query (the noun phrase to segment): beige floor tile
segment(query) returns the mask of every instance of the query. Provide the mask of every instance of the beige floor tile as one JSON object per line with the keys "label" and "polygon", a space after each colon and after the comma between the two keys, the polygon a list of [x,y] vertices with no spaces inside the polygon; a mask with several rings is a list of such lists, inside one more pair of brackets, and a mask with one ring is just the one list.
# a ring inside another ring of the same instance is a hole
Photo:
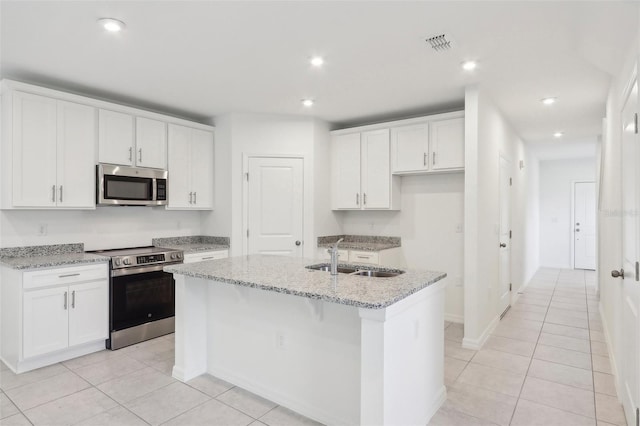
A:
{"label": "beige floor tile", "polygon": [[235,387],[217,397],[218,400],[254,418],[259,418],[278,405],[257,395],[240,388]]}
{"label": "beige floor tile", "polygon": [[19,413],[19,409],[13,403],[3,392],[0,392],[0,419],[4,419]]}
{"label": "beige floor tile", "polygon": [[587,313],[587,308],[586,303],[579,304],[558,302],[552,300],[550,305],[550,309],[557,310],[563,310]]}
{"label": "beige floor tile", "polygon": [[609,357],[609,354],[607,344],[604,342],[592,341],[591,344],[591,352],[595,355],[597,355],[605,357]]}
{"label": "beige floor tile", "polygon": [[441,408],[436,413],[429,422],[427,426],[495,426],[496,423],[474,417],[453,409],[449,403],[445,402]]}
{"label": "beige floor tile", "polygon": [[525,377],[524,374],[515,374],[494,368],[482,365],[470,363],[459,376],[456,383],[462,385],[471,385],[512,396],[517,397],[519,394]]}
{"label": "beige floor tile", "polygon": [[490,421],[500,425],[508,425],[510,421],[516,405],[517,398],[469,385],[457,385],[447,390],[447,403],[450,404],[451,408],[469,415]]}
{"label": "beige floor tile", "polygon": [[148,426],[148,424],[125,408],[121,406],[117,406],[117,407],[110,409],[76,424],[75,426]]}
{"label": "beige floor tile", "polygon": [[482,349],[476,354],[471,362],[495,368],[516,374],[526,374],[528,368],[531,361],[530,357],[523,356],[495,350],[491,349]]}
{"label": "beige floor tile", "polygon": [[612,374],[607,374],[594,371],[593,374],[594,385],[595,387],[595,392],[600,393],[606,394],[612,396],[617,397],[617,393],[615,385],[615,378]]}
{"label": "beige floor tile", "polygon": [[577,415],[566,411],[529,401],[521,398],[518,403],[510,426],[550,426],[554,425],[561,426],[596,426],[595,419]]}
{"label": "beige floor tile", "polygon": [[556,292],[552,298],[552,303],[559,303],[563,304],[572,305],[569,309],[575,309],[575,306],[582,307],[586,308],[586,294],[576,294],[574,295],[570,293],[562,293]]}
{"label": "beige floor tile", "polygon": [[6,418],[2,419],[2,423],[1,421],[2,426],[31,426],[32,424],[23,414],[19,413],[13,415]]}
{"label": "beige floor tile", "polygon": [[75,370],[81,367],[105,361],[111,358],[123,356],[124,354],[119,351],[105,350],[97,352],[69,360],[62,363],[63,365],[72,370]]}
{"label": "beige floor tile", "polygon": [[518,317],[521,312],[514,311],[510,317],[503,318],[501,322],[502,322],[512,327],[522,328],[539,332],[542,328],[544,322],[538,321],[530,320]]}
{"label": "beige floor tile", "polygon": [[444,367],[444,378],[446,386],[451,386],[459,376],[467,365],[468,363],[467,361],[459,360],[458,359],[445,356]]}
{"label": "beige floor tile", "polygon": [[163,426],[182,426],[186,425],[193,426],[209,426],[214,425],[237,426],[245,426],[253,422],[254,419],[241,412],[218,401],[214,400],[210,400],[178,416],[163,424]]}
{"label": "beige floor tile", "polygon": [[539,344],[536,348],[533,358],[551,362],[554,362],[584,369],[591,370],[591,358],[589,354],[556,347],[543,345]]}
{"label": "beige floor tile", "polygon": [[536,296],[524,295],[519,298],[517,303],[530,305],[541,306],[545,308],[549,307],[550,301],[550,297],[544,297]]}
{"label": "beige floor tile", "polygon": [[67,369],[67,372],[33,383],[32,383],[5,391],[20,410],[24,411],[65,396],[70,395],[84,389],[90,387],[90,384]]}
{"label": "beige floor tile", "polygon": [[315,421],[305,417],[293,411],[280,406],[278,406],[264,415],[258,420],[269,426],[321,426],[321,424]]}
{"label": "beige floor tile", "polygon": [[67,368],[60,364],[55,364],[50,366],[49,366],[23,373],[19,374],[14,373],[8,369],[0,372],[0,389],[4,391],[17,387],[32,383],[63,373],[68,372]]}
{"label": "beige floor tile", "polygon": [[445,356],[451,357],[462,360],[466,361],[470,361],[473,357],[477,351],[469,349],[463,348],[460,342],[457,342],[449,340],[444,340],[445,352]]}
{"label": "beige floor tile", "polygon": [[590,331],[590,339],[591,341],[604,342],[606,343],[606,338],[604,333],[599,331],[591,330]]}
{"label": "beige floor tile", "polygon": [[597,426],[618,426],[611,423],[605,422],[601,420],[597,420]]}
{"label": "beige floor tile", "polygon": [[4,362],[0,361],[0,371],[4,371],[9,369],[7,365]]}
{"label": "beige floor tile", "polygon": [[545,323],[542,328],[542,332],[545,333],[582,339],[589,340],[589,331],[588,329],[573,327],[550,323]]}
{"label": "beige floor tile", "polygon": [[155,390],[175,382],[173,378],[162,373],[152,368],[148,367],[143,369],[111,380],[103,383],[97,386],[100,390],[118,402],[123,403],[133,400]]}
{"label": "beige floor tile", "polygon": [[491,334],[495,336],[505,337],[510,339],[526,341],[535,343],[538,339],[539,335],[539,331],[531,330],[510,326],[507,319],[506,323],[501,321],[495,329]]}
{"label": "beige floor tile", "polygon": [[169,359],[168,359],[152,364],[148,365],[151,367],[167,375],[171,376],[175,362],[173,357]]}
{"label": "beige floor tile", "polygon": [[625,426],[626,422],[622,406],[616,397],[597,393],[596,396],[596,408],[597,418],[600,420],[618,425]]}
{"label": "beige floor tile", "polygon": [[127,356],[116,356],[97,363],[77,368],[75,372],[86,380],[95,385],[126,375],[128,375],[147,367],[146,365]]}
{"label": "beige floor tile", "polygon": [[98,390],[92,387],[65,397],[47,403],[23,412],[34,425],[68,425],[78,423],[117,406],[117,403]]}
{"label": "beige floor tile", "polygon": [[255,422],[250,423],[250,425],[248,426],[267,426],[267,425],[263,423],[258,420],[253,421]]}
{"label": "beige floor tile", "polygon": [[558,313],[557,310],[554,312],[549,312],[545,318],[545,322],[548,323],[558,324],[562,325],[582,328],[587,329],[589,328],[589,322],[584,318],[578,318],[571,316],[566,315],[562,313]]}
{"label": "beige floor tile", "polygon": [[594,391],[592,371],[561,364],[535,359],[532,362],[527,374],[529,376],[554,382],[581,388],[587,390]]}
{"label": "beige floor tile", "polygon": [[180,382],[176,382],[162,388],[158,389],[132,401],[125,403],[124,406],[138,416],[147,422],[153,425],[157,425],[181,414],[209,400],[210,397]]}
{"label": "beige floor tile", "polygon": [[595,418],[594,393],[589,391],[532,377],[527,377],[520,397],[527,400],[563,410],[586,417]]}
{"label": "beige floor tile", "polygon": [[445,319],[444,324],[444,329],[445,329],[452,324],[454,324],[450,321],[446,321]]}
{"label": "beige floor tile", "polygon": [[547,306],[533,305],[521,303],[516,302],[511,308],[514,312],[531,312],[546,313],[547,309]]}
{"label": "beige floor tile", "polygon": [[531,357],[533,354],[536,346],[536,342],[530,342],[512,339],[493,335],[495,336],[490,336],[484,346],[484,348],[516,354]]}
{"label": "beige floor tile", "polygon": [[603,326],[601,321],[590,320],[589,323],[589,329],[591,330],[603,332],[604,331]]}
{"label": "beige floor tile", "polygon": [[503,317],[503,321],[508,320],[506,321],[517,320],[515,321],[521,320],[525,320],[537,322],[541,322],[545,319],[546,312],[517,311],[511,310]]}
{"label": "beige floor tile", "polygon": [[594,371],[600,372],[608,374],[612,374],[612,372],[609,358],[597,355],[592,355],[593,367]]}
{"label": "beige floor tile", "polygon": [[464,335],[464,329],[462,324],[456,324],[454,323],[448,327],[445,331],[445,339],[450,340],[461,343],[463,339]]}
{"label": "beige floor tile", "polygon": [[234,385],[210,375],[204,374],[187,382],[187,386],[188,385],[212,397],[216,397],[234,387]]}
{"label": "beige floor tile", "polygon": [[590,341],[588,340],[546,333],[542,332],[539,339],[538,344],[544,344],[544,345],[557,347],[587,353],[587,354],[591,352],[591,348]]}
{"label": "beige floor tile", "polygon": [[587,312],[575,311],[550,307],[548,311],[548,315],[553,316],[565,317],[570,318],[574,318],[582,320],[588,322],[588,316]]}

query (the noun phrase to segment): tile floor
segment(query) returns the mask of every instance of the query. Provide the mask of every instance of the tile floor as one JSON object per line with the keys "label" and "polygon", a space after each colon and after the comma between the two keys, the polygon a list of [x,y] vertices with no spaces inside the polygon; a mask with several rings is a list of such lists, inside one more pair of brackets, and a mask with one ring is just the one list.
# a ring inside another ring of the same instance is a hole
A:
{"label": "tile floor", "polygon": [[621,406],[617,398],[595,292],[595,271],[540,269],[516,302],[500,322],[482,349],[477,351],[461,348],[463,328],[461,324],[445,323],[445,381],[449,398],[430,421],[429,426],[512,425],[578,426],[587,425],[597,426],[626,425]]}
{"label": "tile floor", "polygon": [[[606,426],[626,424],[616,394],[593,285],[594,273],[581,271],[541,269],[479,352],[462,348],[463,329],[460,324],[445,323],[445,380],[448,390],[448,399],[430,422],[429,426],[484,425]],[[169,335],[116,351],[104,351],[16,376],[0,362],[0,424],[4,426],[17,425],[190,425],[239,425],[270,426],[319,424],[271,402],[211,376],[201,376],[185,384],[170,378],[173,361],[173,336]]]}

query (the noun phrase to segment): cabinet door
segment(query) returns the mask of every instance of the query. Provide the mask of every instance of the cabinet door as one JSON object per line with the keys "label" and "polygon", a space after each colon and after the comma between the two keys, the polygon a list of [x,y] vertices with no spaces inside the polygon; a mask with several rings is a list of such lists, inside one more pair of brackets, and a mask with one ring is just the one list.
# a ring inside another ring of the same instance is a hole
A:
{"label": "cabinet door", "polygon": [[136,153],[135,162],[137,166],[142,167],[165,169],[167,168],[167,135],[166,124],[160,121],[140,117],[136,117]]}
{"label": "cabinet door", "polygon": [[219,251],[206,252],[202,252],[186,254],[184,256],[184,263],[189,264],[187,263],[192,263],[210,260],[221,259],[228,257],[228,250],[217,250]]}
{"label": "cabinet door", "polygon": [[66,348],[68,344],[68,286],[23,292],[23,357],[27,358]]}
{"label": "cabinet door", "polygon": [[191,186],[190,191],[193,191],[192,208],[203,209],[213,209],[214,154],[213,135],[211,132],[195,129],[191,129],[191,153],[190,157],[191,171]]}
{"label": "cabinet door", "polygon": [[390,203],[391,185],[390,160],[389,129],[383,129],[381,130],[372,131],[362,133],[362,189],[363,207],[366,209],[387,209],[391,207]]}
{"label": "cabinet door", "polygon": [[97,131],[96,112],[95,108],[70,102],[58,101],[57,112],[57,206],[71,208],[86,208],[91,209],[95,208],[95,153],[97,138]]}
{"label": "cabinet door", "polygon": [[428,153],[429,131],[428,123],[423,124],[399,127],[391,129],[391,149],[392,167],[393,173],[416,172],[427,171],[429,168]]}
{"label": "cabinet door", "polygon": [[14,92],[13,107],[13,190],[12,199],[14,207],[55,207],[56,195],[56,123],[57,105],[55,99],[18,92]]}
{"label": "cabinet door", "polygon": [[191,179],[190,161],[191,155],[190,149],[191,141],[191,129],[183,126],[173,124],[169,124],[168,129],[168,208],[172,208],[183,209],[191,207],[193,189],[190,189]]}
{"label": "cabinet door", "polygon": [[464,118],[457,118],[431,122],[430,142],[431,144],[431,166],[432,170],[460,169],[464,168]]}
{"label": "cabinet door", "polygon": [[335,136],[332,140],[331,153],[332,151],[332,199],[333,209],[361,209],[361,190],[360,186],[361,172],[360,133],[353,134]]}
{"label": "cabinet door", "polygon": [[134,119],[132,115],[107,110],[99,109],[99,162],[104,163],[127,165],[134,165]]}
{"label": "cabinet door", "polygon": [[108,338],[109,320],[108,308],[109,304],[108,285],[108,280],[91,282],[73,285],[69,286],[69,346],[71,346]]}

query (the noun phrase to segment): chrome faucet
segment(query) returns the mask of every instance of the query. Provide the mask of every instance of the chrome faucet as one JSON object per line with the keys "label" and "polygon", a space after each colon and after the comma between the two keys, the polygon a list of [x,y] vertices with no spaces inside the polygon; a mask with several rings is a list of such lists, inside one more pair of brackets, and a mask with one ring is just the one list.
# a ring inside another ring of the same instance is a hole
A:
{"label": "chrome faucet", "polygon": [[340,238],[332,247],[328,249],[328,252],[331,256],[330,274],[333,275],[337,275],[338,253],[338,247],[339,243],[343,241],[343,238]]}

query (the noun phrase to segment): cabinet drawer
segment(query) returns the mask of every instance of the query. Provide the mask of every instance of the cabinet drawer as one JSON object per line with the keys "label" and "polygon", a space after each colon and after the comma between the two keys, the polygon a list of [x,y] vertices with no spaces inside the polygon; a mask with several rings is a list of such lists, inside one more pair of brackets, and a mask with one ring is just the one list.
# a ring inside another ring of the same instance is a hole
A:
{"label": "cabinet drawer", "polygon": [[85,266],[60,268],[25,272],[23,276],[23,288],[26,290],[61,285],[66,285],[81,282],[91,281],[95,280],[108,279],[108,267],[106,263],[101,264],[96,264]]}
{"label": "cabinet drawer", "polygon": [[375,264],[375,265],[379,264],[379,256],[377,252],[356,251],[352,250],[349,253],[349,262],[365,263],[370,264]]}
{"label": "cabinet drawer", "polygon": [[227,258],[228,256],[228,250],[221,250],[217,251],[207,252],[192,253],[184,255],[184,263],[190,263],[211,260]]}

